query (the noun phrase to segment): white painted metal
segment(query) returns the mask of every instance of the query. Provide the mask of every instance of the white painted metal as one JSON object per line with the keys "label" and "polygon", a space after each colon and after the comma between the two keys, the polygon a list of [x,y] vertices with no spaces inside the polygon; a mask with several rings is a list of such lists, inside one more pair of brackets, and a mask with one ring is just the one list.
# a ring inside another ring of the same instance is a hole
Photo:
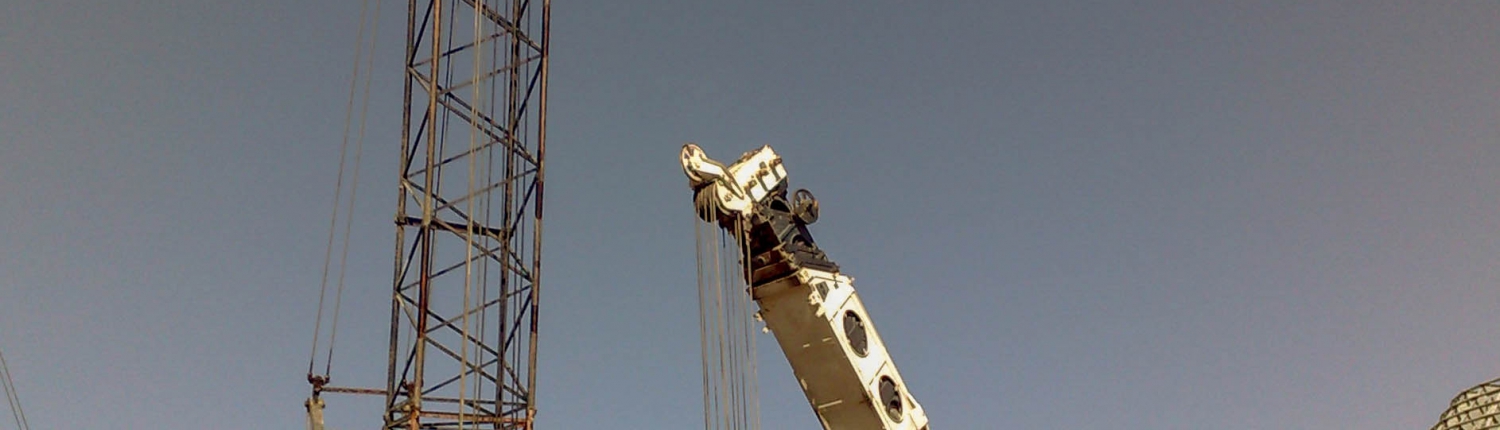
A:
{"label": "white painted metal", "polygon": [[760,201],[785,180],[786,173],[779,156],[767,145],[747,153],[726,168],[723,164],[708,158],[698,145],[688,144],[682,148],[681,163],[693,189],[709,186],[701,192],[711,192],[721,209],[735,214],[746,214],[753,209],[754,203]]}
{"label": "white painted metal", "polygon": [[[759,308],[757,315],[775,336],[809,402],[826,430],[928,430],[928,420],[923,409],[910,394],[856,292],[850,276],[800,267],[791,275],[753,287],[751,293]],[[708,158],[698,146],[689,144],[682,149],[681,162],[692,187],[700,193],[708,193],[723,215],[746,217],[753,214],[759,202],[786,181],[786,173],[779,156],[767,145],[747,153],[729,167]],[[852,348],[844,330],[844,315],[851,312],[863,322],[867,339],[866,353],[862,356]],[[880,383],[883,378],[889,378],[896,390],[897,406],[882,403]]]}
{"label": "white painted metal", "polygon": [[[809,401],[827,430],[885,429],[890,430],[926,430],[928,421],[924,410],[910,394],[856,292],[851,278],[845,275],[802,268],[794,275],[756,287],[751,291],[760,308],[759,314],[778,341]],[[867,353],[862,358],[851,347],[843,326],[845,312],[853,312],[863,321],[868,339]],[[895,419],[889,416],[881,403],[878,385],[882,376],[894,380],[902,406]]]}

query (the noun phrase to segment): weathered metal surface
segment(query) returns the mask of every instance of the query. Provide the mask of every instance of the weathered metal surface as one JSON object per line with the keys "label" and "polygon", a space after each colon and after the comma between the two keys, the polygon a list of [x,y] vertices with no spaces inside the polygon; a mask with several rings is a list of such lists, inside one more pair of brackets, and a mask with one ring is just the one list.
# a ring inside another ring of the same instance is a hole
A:
{"label": "weathered metal surface", "polygon": [[385,396],[385,428],[430,429],[460,428],[531,429],[537,406],[535,401],[541,262],[542,199],[545,167],[546,98],[550,2],[516,0],[410,1],[408,7],[399,192],[386,388],[380,390],[327,387],[324,391]]}
{"label": "weathered metal surface", "polygon": [[1450,407],[1442,413],[1437,424],[1433,425],[1432,430],[1491,430],[1500,429],[1500,378],[1480,384],[1457,395],[1450,403]]}

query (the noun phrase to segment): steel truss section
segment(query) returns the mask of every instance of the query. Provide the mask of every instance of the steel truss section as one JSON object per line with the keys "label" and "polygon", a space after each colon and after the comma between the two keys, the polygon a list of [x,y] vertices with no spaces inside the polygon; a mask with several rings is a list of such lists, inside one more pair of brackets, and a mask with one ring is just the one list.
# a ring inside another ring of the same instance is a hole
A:
{"label": "steel truss section", "polygon": [[533,429],[535,401],[545,139],[547,52],[550,0],[408,0],[402,143],[388,373],[384,429]]}
{"label": "steel truss section", "polygon": [[1438,422],[1431,430],[1491,430],[1500,429],[1500,379],[1496,379],[1478,385],[1456,395],[1450,403],[1450,407],[1442,413]]}

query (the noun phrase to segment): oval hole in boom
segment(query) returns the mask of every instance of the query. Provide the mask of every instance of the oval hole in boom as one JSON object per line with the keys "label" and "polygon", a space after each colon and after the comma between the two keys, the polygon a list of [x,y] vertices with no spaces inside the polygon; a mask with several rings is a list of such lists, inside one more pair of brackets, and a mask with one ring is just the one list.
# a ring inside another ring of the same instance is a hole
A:
{"label": "oval hole in boom", "polygon": [[852,351],[859,357],[865,357],[868,353],[868,338],[867,329],[861,317],[854,310],[847,310],[843,317],[843,326],[845,337]]}

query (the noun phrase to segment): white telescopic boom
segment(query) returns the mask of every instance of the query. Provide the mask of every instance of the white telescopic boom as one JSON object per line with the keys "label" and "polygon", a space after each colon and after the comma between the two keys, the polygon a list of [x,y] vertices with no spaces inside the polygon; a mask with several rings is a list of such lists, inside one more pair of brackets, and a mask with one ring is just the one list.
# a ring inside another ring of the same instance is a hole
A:
{"label": "white telescopic boom", "polygon": [[759,307],[758,316],[775,336],[809,402],[825,430],[929,430],[925,412],[908,391],[853,285],[853,279],[842,272],[815,244],[806,226],[817,219],[818,204],[806,190],[799,190],[788,200],[785,167],[768,145],[747,153],[728,167],[707,157],[699,146],[688,144],[683,147],[681,159],[701,214],[713,214],[711,221],[731,232],[744,232],[739,238],[742,249],[748,250],[750,294]]}

